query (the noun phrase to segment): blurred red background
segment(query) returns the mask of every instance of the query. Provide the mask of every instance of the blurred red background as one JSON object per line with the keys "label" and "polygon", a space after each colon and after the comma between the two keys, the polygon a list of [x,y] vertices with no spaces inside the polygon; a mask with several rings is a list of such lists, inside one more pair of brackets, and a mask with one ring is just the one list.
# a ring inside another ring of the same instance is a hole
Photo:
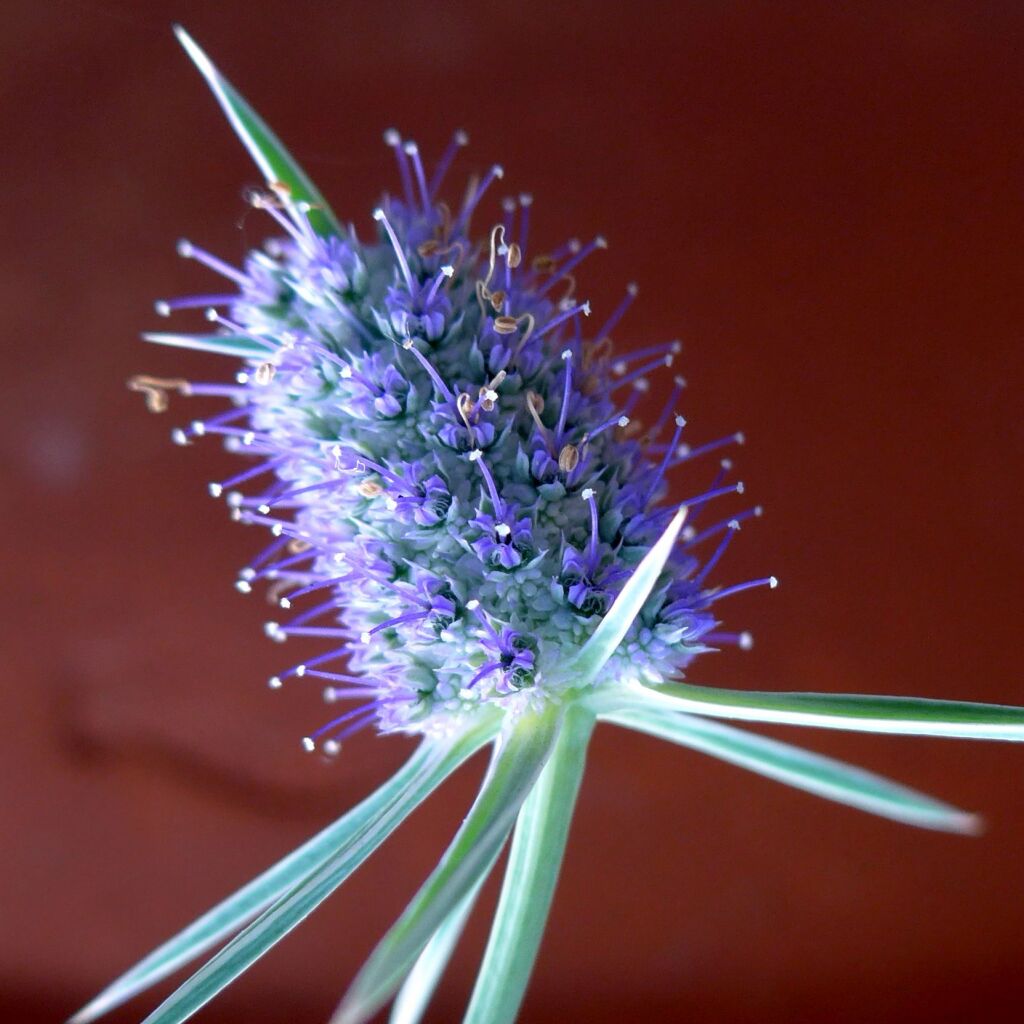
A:
{"label": "blurred red background", "polygon": [[[168,428],[193,415],[186,404],[153,418],[122,385],[132,372],[203,376],[223,369],[213,358],[145,349],[136,335],[158,326],[150,301],[208,283],[172,251],[180,235],[237,258],[264,226],[245,213],[240,191],[258,177],[168,30],[180,19],[284,137],[342,214],[366,229],[377,193],[396,184],[381,131],[393,123],[435,153],[457,125],[473,136],[462,172],[503,161],[508,189],[533,191],[539,243],[605,232],[612,249],[589,262],[581,284],[600,314],[634,278],[642,293],[619,337],[625,346],[681,336],[693,440],[743,428],[750,441],[737,455],[749,493],[768,510],[730,551],[729,579],[776,572],[783,586],[734,600],[729,622],[756,632],[756,650],[704,658],[693,678],[722,685],[925,694],[1024,703],[1021,671],[1022,309],[1024,14],[1017,3],[622,4],[54,2],[5,4],[2,39],[3,327],[4,706],[0,1018],[58,1021],[145,951],[354,802],[405,755],[404,741],[361,739],[333,766],[303,755],[298,740],[322,714],[313,692],[269,693],[263,682],[288,656],[261,635],[270,608],[231,589],[235,571],[263,539],[234,525],[204,491],[232,462],[212,444],[182,451],[168,443]],[[603,729],[597,736],[549,932],[522,1017],[524,1024],[571,1020],[1018,1021],[1024,944],[1022,750],[994,744],[776,732],[898,777],[986,815],[990,831],[976,841],[903,829],[653,741]],[[434,799],[335,898],[201,1016],[223,1022],[323,1021],[359,964],[429,869],[471,797],[477,764]],[[484,912],[475,918],[432,1012],[436,1022],[458,1020],[487,930]],[[110,1020],[138,1020],[152,993]]]}

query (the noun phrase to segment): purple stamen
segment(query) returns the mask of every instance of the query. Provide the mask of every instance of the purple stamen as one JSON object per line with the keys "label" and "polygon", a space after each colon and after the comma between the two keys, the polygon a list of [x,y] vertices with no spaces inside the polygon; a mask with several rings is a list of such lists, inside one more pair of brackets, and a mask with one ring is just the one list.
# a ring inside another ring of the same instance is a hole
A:
{"label": "purple stamen", "polygon": [[542,337],[556,328],[565,321],[582,313],[584,316],[589,316],[591,311],[589,301],[577,305],[565,311],[551,320],[540,329],[534,337],[538,338]]}
{"label": "purple stamen", "polygon": [[307,623],[328,611],[337,611],[342,600],[340,596],[336,595],[329,600],[320,604],[289,621],[282,629],[289,630]]}
{"label": "purple stamen", "polygon": [[383,209],[377,208],[373,214],[373,218],[382,225],[391,243],[396,256],[396,260],[405,279],[409,294],[415,294],[415,283],[404,251]]}
{"label": "purple stamen", "polygon": [[309,743],[304,742],[308,749],[312,749],[312,742],[341,725],[359,716],[374,713],[380,702],[375,700],[369,707],[356,708],[342,715],[314,731],[306,739]]}
{"label": "purple stamen", "polygon": [[521,210],[519,237],[519,243],[521,251],[525,255],[527,250],[529,231],[529,213],[532,206],[533,199],[530,194],[524,193],[519,195],[519,203]]}
{"label": "purple stamen", "polygon": [[293,627],[289,625],[279,626],[274,630],[269,631],[269,635],[276,635],[286,638],[293,636],[305,636],[321,638],[344,639],[349,640],[353,639],[353,631],[339,628],[315,627]]}
{"label": "purple stamen", "polygon": [[[258,191],[254,191],[250,196],[250,202],[254,208],[266,213],[294,240],[301,250],[308,252],[310,240],[308,235],[303,232],[295,222],[282,214],[275,204],[275,200]],[[294,205],[289,203],[289,211],[294,218]]]}
{"label": "purple stamen", "polygon": [[180,297],[166,300],[159,300],[154,303],[155,312],[162,317],[167,317],[174,311],[197,308],[206,308],[221,305],[232,304],[241,297],[237,294],[211,294]]}
{"label": "purple stamen", "polygon": [[631,305],[638,293],[638,286],[634,283],[629,283],[626,288],[626,294],[604,324],[596,334],[595,341],[599,342],[610,335],[611,331],[616,327]]}
{"label": "purple stamen", "polygon": [[[672,413],[685,386],[685,380],[678,375],[674,379],[674,387],[660,414],[658,419],[649,432],[649,436],[651,440],[657,439]],[[671,452],[673,445],[669,445],[667,449]]]}
{"label": "purple stamen", "polygon": [[648,490],[648,502],[655,496],[670,463],[674,447],[678,440],[685,426],[686,420],[680,415],[675,416],[675,428],[672,441],[667,450],[657,470],[653,481]]}
{"label": "purple stamen", "polygon": [[682,503],[682,505],[691,509],[695,507],[706,503],[726,494],[735,493],[743,494],[744,485],[741,481],[736,483],[737,484],[714,488]]}
{"label": "purple stamen", "polygon": [[495,164],[490,169],[472,196],[468,198],[461,212],[456,225],[456,230],[467,231],[473,213],[486,191],[495,180],[503,177],[504,171],[500,165]]}
{"label": "purple stamen", "polygon": [[646,378],[641,377],[634,382],[632,391],[630,396],[623,407],[623,414],[630,417],[640,401],[649,391],[649,383]]}
{"label": "purple stamen", "polygon": [[598,236],[581,249],[549,278],[546,283],[537,289],[537,296],[542,297],[556,284],[567,276],[585,259],[597,249],[607,249],[607,242],[602,236]]}
{"label": "purple stamen", "polygon": [[375,626],[361,634],[361,639],[363,643],[369,643],[370,638],[379,632],[407,622],[417,621],[421,621],[429,616],[429,611],[418,611],[403,614],[390,619]]}
{"label": "purple stamen", "polygon": [[248,287],[249,281],[245,274],[204,250],[197,247],[188,240],[182,239],[177,244],[177,253],[183,258],[196,260],[215,272],[236,282],[240,287]]}
{"label": "purple stamen", "polygon": [[742,650],[750,650],[753,646],[753,636],[748,632],[745,631],[741,632],[711,632],[706,634],[701,638],[704,643],[717,643],[737,646]]}
{"label": "purple stamen", "polygon": [[[243,575],[243,579],[254,581],[261,578],[272,579],[279,578],[281,571],[316,556],[316,552],[310,549],[270,565],[258,572]],[[291,538],[282,538],[277,544],[284,546],[290,543]]]}
{"label": "purple stamen", "polygon": [[429,308],[434,302],[439,290],[445,282],[451,279],[454,275],[454,266],[447,265],[442,267],[440,272],[435,279],[431,286],[424,305]]}
{"label": "purple stamen", "polygon": [[606,430],[616,426],[623,428],[628,427],[630,419],[621,412],[618,412],[611,418],[603,423],[593,430],[585,434],[581,443],[585,444],[592,440],[601,434]]}
{"label": "purple stamen", "polygon": [[282,607],[290,607],[298,599],[310,593],[356,579],[360,578],[361,572],[350,572],[343,575],[323,579],[294,591],[281,601]]}
{"label": "purple stamen", "polygon": [[358,686],[366,688],[376,688],[376,684],[371,682],[364,677],[355,676],[344,674],[321,671],[307,668],[307,670],[303,673],[303,677],[311,677],[334,681],[343,682],[354,686]]}
{"label": "purple stamen", "polygon": [[420,191],[423,213],[429,216],[431,205],[431,199],[418,146],[413,140],[404,144],[403,148],[405,153],[411,160],[416,178]]}
{"label": "purple stamen", "polygon": [[727,528],[734,522],[741,523],[753,517],[760,517],[763,511],[761,506],[757,506],[743,511],[706,528],[702,531],[686,538],[685,549],[689,549],[695,547],[704,541],[716,535]]}
{"label": "purple stamen", "polygon": [[594,489],[586,488],[581,492],[581,496],[588,504],[590,509],[591,523],[591,531],[588,550],[588,561],[591,573],[597,568],[598,560],[599,530],[599,514]]}
{"label": "purple stamen", "polygon": [[466,690],[472,690],[476,684],[488,675],[502,668],[501,662],[489,662],[480,668],[477,672],[469,681],[466,686]]}
{"label": "purple stamen", "polygon": [[436,166],[430,182],[429,194],[432,200],[437,195],[445,177],[459,149],[467,145],[469,141],[467,133],[461,129],[456,131]]}
{"label": "purple stamen", "polygon": [[208,486],[212,497],[219,497],[226,490],[234,487],[241,483],[267,472],[274,470],[287,461],[287,457],[280,457],[260,464],[252,468],[227,479],[219,483],[212,483]]}
{"label": "purple stamen", "polygon": [[718,591],[710,596],[708,600],[709,605],[721,599],[756,587],[767,586],[771,589],[775,589],[778,585],[777,577],[771,576],[770,577],[758,579],[739,584],[734,585]]}
{"label": "purple stamen", "polygon": [[[676,451],[674,465],[678,465],[733,444],[742,445],[745,441],[745,437],[742,432],[738,432],[705,444],[692,449],[682,446],[682,450]],[[669,451],[674,447],[670,445]]]}
{"label": "purple stamen", "polygon": [[495,518],[500,518],[504,513],[504,504],[498,493],[494,479],[484,460],[480,449],[475,449],[468,454],[469,460],[477,463],[485,479],[485,484],[493,506]]}
{"label": "purple stamen", "polygon": [[611,393],[661,367],[671,367],[674,356],[670,353],[652,360],[613,382],[609,390]]}
{"label": "purple stamen", "polygon": [[561,355],[565,368],[565,375],[562,402],[558,420],[555,430],[556,444],[560,447],[566,424],[566,420],[572,386],[572,363],[573,355],[571,349],[565,349]]}
{"label": "purple stamen", "polygon": [[406,203],[411,209],[414,204],[414,195],[410,173],[406,156],[402,148],[402,141],[399,133],[394,129],[388,129],[384,134],[384,140],[386,145],[393,149],[398,167]]}
{"label": "purple stamen", "polygon": [[454,406],[456,402],[455,396],[444,382],[439,373],[425,356],[419,351],[411,337],[402,344],[402,348],[411,352],[428,374],[443,399]]}
{"label": "purple stamen", "polygon": [[693,581],[696,586],[702,586],[704,581],[715,567],[727,549],[733,538],[740,528],[740,522],[734,518],[727,525],[727,532],[708,561],[704,565]]}
{"label": "purple stamen", "polygon": [[682,343],[678,340],[672,341],[649,346],[626,353],[615,361],[612,365],[612,372],[618,375],[625,374],[629,363],[645,358],[670,354],[674,356],[682,352]]}
{"label": "purple stamen", "polygon": [[479,601],[474,599],[466,602],[466,608],[474,614],[486,631],[495,645],[500,645],[500,638],[480,606]]}

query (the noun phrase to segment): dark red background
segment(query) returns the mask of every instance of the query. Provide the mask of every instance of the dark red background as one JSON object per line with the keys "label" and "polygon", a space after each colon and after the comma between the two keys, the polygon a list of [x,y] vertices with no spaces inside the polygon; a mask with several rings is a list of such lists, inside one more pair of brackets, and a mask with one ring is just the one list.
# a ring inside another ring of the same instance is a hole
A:
{"label": "dark red background", "polygon": [[[172,252],[182,234],[236,259],[264,226],[242,215],[241,188],[258,178],[168,29],[180,19],[284,136],[341,213],[365,227],[377,193],[396,182],[380,132],[394,123],[434,153],[459,124],[474,137],[463,172],[502,160],[508,188],[536,193],[536,239],[546,244],[603,230],[613,244],[581,277],[600,314],[636,278],[642,295],[619,338],[631,345],[682,335],[693,440],[743,428],[742,477],[768,513],[733,546],[723,578],[776,572],[782,587],[735,599],[729,618],[756,631],[756,650],[705,658],[694,678],[723,685],[910,693],[1024,703],[1020,658],[1022,598],[1021,467],[1024,14],[1017,3],[784,4],[66,3],[7,3],[0,34],[2,384],[4,560],[0,1013],[6,1021],[58,1020],[150,947],[355,801],[404,755],[403,741],[362,739],[333,767],[302,755],[298,739],[322,713],[312,693],[270,694],[262,681],[294,654],[263,641],[264,599],[234,594],[232,575],[263,538],[232,525],[204,488],[232,464],[213,444],[185,451],[168,444],[168,428],[193,415],[187,404],[152,419],[122,384],[135,371],[205,375],[222,369],[214,359],[144,348],[136,334],[158,326],[149,302],[209,282]],[[990,832],[975,840],[905,830],[644,738],[599,731],[557,901],[522,1021],[1019,1021],[1021,1015],[1024,751],[1007,745],[776,731],[930,789],[988,817]],[[202,1016],[207,1021],[319,1021],[432,864],[471,796],[477,766],[442,793],[313,918]],[[481,913],[439,994],[433,1020],[457,1020],[487,930]],[[152,993],[115,1019],[138,1020]]]}

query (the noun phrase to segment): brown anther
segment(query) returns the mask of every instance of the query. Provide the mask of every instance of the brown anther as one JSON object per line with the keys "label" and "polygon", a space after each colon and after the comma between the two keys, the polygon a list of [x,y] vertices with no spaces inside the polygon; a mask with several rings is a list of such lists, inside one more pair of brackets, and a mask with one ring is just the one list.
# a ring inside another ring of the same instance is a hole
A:
{"label": "brown anther", "polygon": [[518,327],[516,318],[506,315],[502,315],[495,318],[493,322],[493,327],[496,333],[503,335],[509,335],[515,333]]}
{"label": "brown anther", "polygon": [[582,363],[583,367],[587,368],[597,363],[604,358],[611,355],[613,348],[613,344],[610,336],[605,336],[594,343],[584,348]]}
{"label": "brown anther", "polygon": [[495,295],[490,292],[489,287],[494,274],[497,255],[499,245],[504,246],[504,226],[498,223],[492,230],[490,236],[487,274],[483,281],[478,281],[476,287],[477,298],[480,303],[482,312],[486,312],[484,305],[485,301],[491,301],[495,310],[500,309],[501,304],[504,300],[504,295],[500,293],[502,302],[495,302]]}
{"label": "brown anther", "polygon": [[145,375],[135,375],[126,382],[129,390],[143,394],[147,410],[152,413],[164,413],[169,406],[168,391],[176,391],[184,396],[190,394],[190,386],[188,381],[180,378],[169,379],[152,377]]}
{"label": "brown anther", "polygon": [[384,492],[384,488],[377,482],[372,480],[363,480],[357,485],[356,489],[364,498],[375,498]]}
{"label": "brown anther", "polygon": [[420,244],[417,248],[417,252],[422,258],[426,258],[437,253],[441,247],[441,242],[436,239],[428,239]]}
{"label": "brown anther", "polygon": [[531,314],[528,313],[520,315],[517,319],[517,323],[526,322],[526,328],[519,340],[512,354],[512,358],[517,358],[531,336],[535,328],[536,324],[535,317]]}
{"label": "brown anther", "polygon": [[558,457],[558,466],[560,471],[564,473],[568,473],[575,469],[579,462],[579,452],[575,445],[567,444],[561,450]]}
{"label": "brown anther", "polygon": [[268,361],[260,364],[254,375],[254,382],[260,386],[266,386],[273,380],[276,370],[273,363]]}
{"label": "brown anther", "polygon": [[278,605],[283,595],[290,589],[294,589],[296,585],[295,581],[287,579],[277,579],[269,584],[265,592],[265,596],[268,603],[274,605]]}
{"label": "brown anther", "polygon": [[457,409],[467,428],[472,429],[471,418],[475,411],[475,404],[472,397],[469,393],[463,392],[457,396],[456,403]]}
{"label": "brown anther", "polygon": [[550,434],[540,418],[544,408],[544,399],[536,392],[531,390],[526,392],[526,402],[527,408],[543,440],[545,447],[550,454],[554,455]]}
{"label": "brown anther", "polygon": [[532,259],[531,266],[534,271],[540,273],[550,273],[556,268],[557,264],[553,257],[549,254],[540,254]]}
{"label": "brown anther", "polygon": [[279,197],[286,202],[290,201],[292,196],[292,189],[287,183],[280,181],[269,182],[270,189]]}
{"label": "brown anther", "polygon": [[487,315],[487,304],[490,298],[490,293],[484,281],[478,280],[475,284],[475,292],[478,304],[482,315]]}
{"label": "brown anther", "polygon": [[500,311],[504,304],[506,297],[506,293],[500,290],[490,294],[489,299],[492,306],[495,311]]}
{"label": "brown anther", "polygon": [[521,264],[522,258],[522,254],[520,246],[517,243],[513,242],[508,245],[508,251],[506,257],[507,266],[511,269],[515,269]]}
{"label": "brown anther", "polygon": [[287,550],[289,554],[298,554],[303,553],[311,549],[312,545],[308,541],[298,538],[292,538],[287,545]]}
{"label": "brown anther", "polygon": [[505,379],[507,375],[506,371],[500,370],[489,383],[482,386],[479,390],[479,403],[481,408],[486,412],[490,412],[494,409],[497,399],[497,389]]}

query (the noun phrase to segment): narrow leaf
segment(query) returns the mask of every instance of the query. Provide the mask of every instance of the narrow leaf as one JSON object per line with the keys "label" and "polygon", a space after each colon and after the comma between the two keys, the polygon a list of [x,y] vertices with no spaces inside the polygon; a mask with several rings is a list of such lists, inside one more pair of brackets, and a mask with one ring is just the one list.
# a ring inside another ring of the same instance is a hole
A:
{"label": "narrow leaf", "polygon": [[264,345],[247,336],[224,334],[210,334],[202,335],[156,332],[147,332],[142,335],[143,339],[152,343],[201,351],[216,354],[245,358],[267,358],[275,349],[269,343]]}
{"label": "narrow leaf", "polygon": [[[715,717],[872,732],[1013,741],[1024,741],[1024,707],[920,698],[847,694],[741,691],[674,683],[654,687],[636,686],[627,691],[643,706],[659,705],[674,710]],[[601,707],[611,711],[617,698],[610,690],[598,698]]]}
{"label": "narrow leaf", "polygon": [[525,714],[510,728],[496,748],[488,773],[474,804],[441,861],[367,961],[333,1017],[331,1024],[363,1024],[392,996],[435,931],[469,891],[497,855],[508,836],[518,812],[550,754],[559,726],[558,717],[549,709],[540,714]]}
{"label": "narrow leaf", "polygon": [[570,659],[561,674],[576,686],[585,686],[592,682],[619,645],[650,595],[669,557],[686,517],[686,509],[681,507],[659,539],[639,564],[594,632],[576,655]]}
{"label": "narrow leaf", "polygon": [[337,220],[321,193],[268,126],[214,65],[206,54],[181,26],[175,26],[174,31],[179,41],[203,76],[236,133],[258,166],[268,185],[282,183],[288,187],[292,201],[309,204],[308,219],[314,231],[323,236],[338,235],[341,231]]}
{"label": "narrow leaf", "polygon": [[389,781],[338,820],[164,943],[109,986],[72,1018],[69,1024],[87,1024],[172,973],[178,968],[239,929],[347,843],[393,801],[395,796],[419,776],[435,755],[431,744],[421,744],[409,760]]}
{"label": "narrow leaf", "polygon": [[284,895],[201,968],[145,1020],[144,1024],[180,1024],[240,975],[328,897],[446,777],[478,749],[494,737],[495,723],[489,718],[452,742],[430,743],[428,755],[415,775],[406,776],[400,785],[391,785],[391,800],[383,804],[366,824],[293,888]]}
{"label": "narrow leaf", "polygon": [[584,768],[586,751],[594,720],[589,713],[575,707],[568,712],[553,753],[520,812],[490,937],[464,1024],[512,1024],[518,1012],[540,944],[560,870],[572,815]]}
{"label": "narrow leaf", "polygon": [[426,945],[403,984],[395,1000],[390,1018],[390,1024],[419,1024],[449,962],[482,887],[497,860],[497,854],[461,902],[448,915]]}
{"label": "narrow leaf", "polygon": [[694,749],[816,795],[910,825],[960,833],[976,833],[981,825],[977,817],[912,789],[860,768],[771,739],[752,734],[698,717],[658,709],[622,711],[603,716],[604,720]]}

